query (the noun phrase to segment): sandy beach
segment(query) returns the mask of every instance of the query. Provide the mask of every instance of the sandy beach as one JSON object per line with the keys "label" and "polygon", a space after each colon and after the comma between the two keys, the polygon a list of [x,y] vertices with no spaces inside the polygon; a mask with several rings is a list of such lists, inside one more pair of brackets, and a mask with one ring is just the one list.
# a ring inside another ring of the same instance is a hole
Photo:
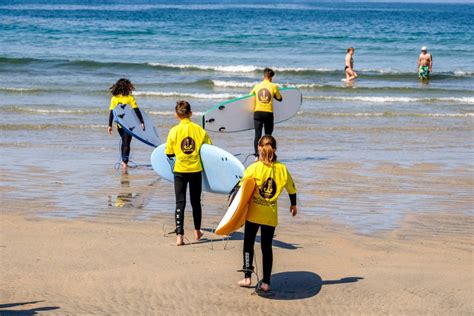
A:
{"label": "sandy beach", "polygon": [[[203,242],[179,247],[174,246],[174,236],[163,234],[173,226],[170,218],[160,216],[145,222],[99,220],[95,221],[27,218],[23,216],[2,213],[0,246],[1,260],[1,296],[0,315],[17,315],[21,310],[26,315],[44,311],[49,314],[170,315],[204,314],[249,315],[405,314],[418,315],[473,315],[472,237],[469,232],[447,234],[439,229],[439,221],[462,223],[468,227],[472,225],[472,218],[467,215],[440,214],[431,216],[409,216],[399,228],[389,233],[370,236],[355,234],[344,228],[323,220],[291,219],[286,214],[282,216],[285,223],[277,229],[274,246],[273,292],[265,297],[255,296],[253,289],[239,288],[236,283],[242,275],[236,272],[241,263],[242,233],[235,233],[230,240],[224,242],[207,230]],[[215,219],[206,218],[207,228]],[[257,243],[257,259],[261,259]]]}
{"label": "sandy beach", "polygon": [[[79,154],[74,155],[68,142],[63,140],[48,146],[4,143],[2,149],[7,163],[1,167],[0,260],[0,315],[30,315],[39,312],[54,315],[102,314],[109,315],[186,315],[190,314],[261,315],[366,315],[370,314],[437,315],[473,315],[473,263],[472,170],[468,164],[451,166],[445,163],[431,162],[407,164],[375,157],[369,161],[332,159],[307,161],[306,165],[316,177],[308,178],[303,169],[294,168],[296,185],[300,190],[300,213],[294,219],[289,216],[287,196],[281,198],[278,226],[274,243],[273,291],[266,298],[253,294],[254,290],[239,288],[236,284],[240,277],[243,232],[236,232],[227,242],[212,233],[225,209],[225,195],[203,194],[203,222],[205,241],[176,248],[174,235],[165,234],[173,229],[174,203],[171,184],[162,180],[145,164],[125,175],[111,167],[116,148],[108,146],[109,137],[90,134],[73,136],[83,139],[98,139],[93,147],[79,141],[75,147]],[[192,234],[192,218],[188,204],[185,228],[189,239]],[[136,144],[136,160],[146,161],[148,151]],[[257,241],[257,266],[261,274],[261,255]],[[289,156],[286,152],[292,146],[282,146],[282,160]],[[16,165],[14,158],[23,161]]]}

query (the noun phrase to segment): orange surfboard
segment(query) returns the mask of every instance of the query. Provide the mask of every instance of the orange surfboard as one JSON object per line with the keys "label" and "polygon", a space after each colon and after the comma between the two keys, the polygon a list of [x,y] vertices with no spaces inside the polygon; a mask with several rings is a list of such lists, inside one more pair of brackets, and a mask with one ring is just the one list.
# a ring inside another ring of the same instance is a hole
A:
{"label": "orange surfboard", "polygon": [[248,208],[249,204],[254,192],[255,187],[255,183],[254,179],[250,178],[251,179],[245,179],[231,202],[229,207],[227,211],[216,229],[216,234],[221,235],[228,235],[242,227],[245,223]]}

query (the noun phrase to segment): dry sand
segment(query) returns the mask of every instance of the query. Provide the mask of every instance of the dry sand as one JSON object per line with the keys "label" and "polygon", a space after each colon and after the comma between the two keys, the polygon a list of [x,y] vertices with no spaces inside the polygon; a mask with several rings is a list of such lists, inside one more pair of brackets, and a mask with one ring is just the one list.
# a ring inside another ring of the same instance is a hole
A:
{"label": "dry sand", "polygon": [[[208,242],[217,237],[206,231],[207,242],[179,247],[174,246],[174,237],[163,235],[163,224],[166,230],[172,230],[170,218],[161,216],[142,222],[126,220],[111,222],[100,218],[94,221],[34,218],[2,212],[0,245],[1,265],[0,314],[15,315],[19,310],[30,316],[36,312],[48,314],[171,315],[295,315],[360,314],[473,315],[473,287],[472,236],[468,228],[472,226],[472,216],[460,214],[439,214],[407,217],[400,228],[384,234],[366,235],[355,234],[346,228],[322,220],[300,218],[290,219],[286,214],[277,230],[274,245],[273,292],[265,298],[254,294],[252,289],[239,288],[236,283],[242,276],[235,271],[241,267],[242,233],[237,233],[227,243],[220,241]],[[455,232],[437,231],[438,221],[464,223],[466,229]],[[256,248],[259,268],[262,266],[258,242]],[[218,219],[206,218],[205,222],[208,227]],[[190,215],[186,227],[191,228]]]}

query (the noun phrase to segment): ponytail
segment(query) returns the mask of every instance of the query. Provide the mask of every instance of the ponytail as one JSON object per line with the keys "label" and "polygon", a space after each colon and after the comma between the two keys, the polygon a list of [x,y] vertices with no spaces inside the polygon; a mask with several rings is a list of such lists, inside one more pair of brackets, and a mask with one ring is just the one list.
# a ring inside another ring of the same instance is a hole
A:
{"label": "ponytail", "polygon": [[270,165],[277,160],[276,149],[277,149],[276,144],[276,140],[270,135],[266,135],[260,138],[258,145],[260,149],[260,161],[267,165]]}

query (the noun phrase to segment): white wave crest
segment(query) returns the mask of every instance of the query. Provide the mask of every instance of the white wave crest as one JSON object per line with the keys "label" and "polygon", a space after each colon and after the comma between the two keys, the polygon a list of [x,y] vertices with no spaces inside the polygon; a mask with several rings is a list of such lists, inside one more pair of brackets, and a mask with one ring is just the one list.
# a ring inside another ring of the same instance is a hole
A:
{"label": "white wave crest", "polygon": [[328,96],[303,96],[307,99],[322,100],[347,101],[351,101],[373,103],[398,103],[427,102],[448,102],[457,103],[474,104],[474,97],[450,97],[428,98],[405,97],[373,96],[356,96],[352,97]]}
{"label": "white wave crest", "polygon": [[91,108],[86,110],[76,109],[71,109],[51,108],[47,109],[43,108],[20,107],[13,107],[11,108],[5,108],[4,110],[8,112],[23,112],[27,113],[50,114],[95,114],[99,113],[106,112],[106,109]]}
{"label": "white wave crest", "polygon": [[210,94],[204,93],[192,93],[173,91],[169,92],[159,91],[139,91],[134,93],[135,95],[139,96],[143,96],[166,97],[182,97],[200,99],[230,99],[238,97],[238,95],[223,93]]}
{"label": "white wave crest", "polygon": [[244,82],[232,81],[212,80],[213,85],[219,87],[230,87],[247,88],[251,88],[255,85],[259,83],[257,82]]}
{"label": "white wave crest", "polygon": [[235,73],[249,73],[254,72],[258,70],[263,69],[255,66],[250,65],[220,66],[201,65],[193,64],[173,64],[153,63],[149,63],[149,65],[159,67],[173,68],[186,70],[185,69],[193,70],[191,69],[210,71],[222,72]]}
{"label": "white wave crest", "polygon": [[474,113],[408,113],[386,112],[312,112],[314,113],[308,112],[300,112],[299,115],[311,114],[317,116],[340,117],[385,117],[383,116],[390,117],[452,117],[459,118],[474,117]]}
{"label": "white wave crest", "polygon": [[[162,111],[154,110],[150,110],[146,112],[151,115],[166,116],[173,116],[175,115],[175,111]],[[205,112],[194,112],[193,110],[193,116],[200,116]]]}
{"label": "white wave crest", "polygon": [[[232,81],[212,80],[213,85],[217,87],[241,88],[251,88],[260,82],[250,82]],[[323,87],[323,85],[314,83],[301,83],[297,84],[287,83],[282,83],[281,86],[286,87],[307,88],[314,88]]]}
{"label": "white wave crest", "polygon": [[455,72],[454,70],[454,75],[460,77],[467,77],[472,76],[474,75],[474,71],[470,71],[456,70]]}
{"label": "white wave crest", "polygon": [[11,92],[38,92],[43,90],[36,88],[30,88],[12,87],[0,87],[0,91]]}
{"label": "white wave crest", "polygon": [[[170,68],[194,70],[200,70],[220,72],[231,73],[250,73],[259,71],[263,71],[265,67],[256,66],[252,65],[209,65],[187,64],[174,64],[156,63],[152,62],[147,64],[157,67]],[[291,67],[276,67],[272,67],[272,69],[277,72],[332,72],[337,71],[336,69],[318,68]]]}

